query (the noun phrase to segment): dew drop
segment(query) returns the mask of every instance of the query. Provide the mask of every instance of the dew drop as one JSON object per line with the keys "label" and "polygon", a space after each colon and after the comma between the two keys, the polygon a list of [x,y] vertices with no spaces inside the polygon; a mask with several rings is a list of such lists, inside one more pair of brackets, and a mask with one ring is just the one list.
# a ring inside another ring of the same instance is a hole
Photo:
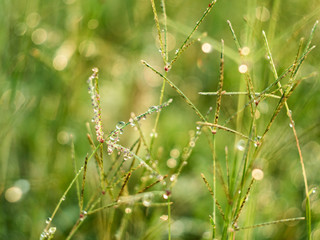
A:
{"label": "dew drop", "polygon": [[163,215],[159,218],[163,221],[167,221],[169,219],[168,215]]}
{"label": "dew drop", "polygon": [[170,178],[171,183],[172,182],[176,180],[176,175],[174,173]]}
{"label": "dew drop", "polygon": [[99,71],[100,70],[96,67],[95,66],[92,70],[94,74],[97,74]]}
{"label": "dew drop", "polygon": [[149,207],[151,204],[151,200],[149,199],[145,199],[143,200],[143,204],[145,207]]}
{"label": "dew drop", "polygon": [[149,207],[151,206],[153,194],[151,193],[147,193],[143,196],[142,203],[145,207]]}
{"label": "dew drop", "polygon": [[238,141],[240,142],[237,143],[237,146],[236,146],[239,151],[244,151],[245,149],[245,141],[242,139]]}
{"label": "dew drop", "polygon": [[46,220],[46,224],[49,224],[52,220],[49,216]]}
{"label": "dew drop", "polygon": [[40,240],[46,239],[47,235],[46,237],[46,232],[42,232],[40,236]]}
{"label": "dew drop", "polygon": [[135,123],[130,123],[130,126],[135,127]]}
{"label": "dew drop", "polygon": [[168,199],[171,194],[171,191],[170,190],[166,190],[166,192],[162,195],[164,199]]}
{"label": "dew drop", "polygon": [[117,123],[116,128],[117,129],[119,130],[120,129],[124,127],[125,126],[125,122],[121,121]]}
{"label": "dew drop", "polygon": [[163,215],[159,218],[163,221],[167,221],[168,219],[168,215]]}
{"label": "dew drop", "polygon": [[150,108],[149,106],[148,112],[153,113],[151,112],[158,111],[158,106],[151,106]]}
{"label": "dew drop", "polygon": [[157,178],[160,182],[161,181],[165,178],[161,175],[158,175]]}
{"label": "dew drop", "polygon": [[178,54],[179,53],[179,49],[176,49],[175,54]]}
{"label": "dew drop", "polygon": [[295,125],[294,121],[292,125],[292,122],[290,122],[289,125],[290,129],[291,128]]}
{"label": "dew drop", "polygon": [[65,201],[66,197],[64,194],[61,199],[63,201]]}
{"label": "dew drop", "polygon": [[150,135],[150,137],[155,138],[159,137],[157,136],[159,135],[155,132],[151,132]]}
{"label": "dew drop", "polygon": [[80,221],[82,221],[86,218],[87,214],[88,213],[84,210],[80,213],[80,217],[79,215],[80,219]]}
{"label": "dew drop", "polygon": [[48,231],[49,234],[52,235],[56,232],[56,227],[50,227]]}

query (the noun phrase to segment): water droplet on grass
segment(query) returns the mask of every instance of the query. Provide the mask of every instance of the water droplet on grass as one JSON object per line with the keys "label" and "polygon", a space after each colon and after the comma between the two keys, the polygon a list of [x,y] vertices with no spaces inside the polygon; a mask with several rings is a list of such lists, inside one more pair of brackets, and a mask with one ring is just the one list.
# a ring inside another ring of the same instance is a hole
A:
{"label": "water droplet on grass", "polygon": [[151,204],[151,200],[149,199],[145,199],[143,200],[143,204],[145,207],[149,207]]}
{"label": "water droplet on grass", "polygon": [[292,122],[290,122],[289,125],[290,129],[291,128],[295,125],[294,121],[292,125]]}
{"label": "water droplet on grass", "polygon": [[56,227],[50,227],[48,231],[49,234],[52,235],[56,232]]}
{"label": "water droplet on grass", "polygon": [[171,183],[172,182],[176,179],[176,175],[174,173],[170,178]]}
{"label": "water droplet on grass", "polygon": [[79,215],[80,219],[80,221],[82,221],[86,218],[87,214],[88,213],[84,210],[80,213],[80,217]]}
{"label": "water droplet on grass", "polygon": [[166,190],[166,191],[163,195],[164,200],[165,199],[168,199],[171,194],[171,191],[170,190]]}
{"label": "water droplet on grass", "polygon": [[155,111],[158,111],[158,106],[151,106],[150,108],[149,106],[148,112],[151,113]]}
{"label": "water droplet on grass", "polygon": [[117,123],[116,128],[117,129],[119,130],[120,129],[124,127],[125,126],[125,122],[121,121]]}
{"label": "water droplet on grass", "polygon": [[46,220],[46,224],[49,224],[52,220],[49,216]]}
{"label": "water droplet on grass", "polygon": [[244,151],[245,149],[245,141],[242,139],[238,141],[240,142],[237,143],[237,146],[236,146],[239,151]]}

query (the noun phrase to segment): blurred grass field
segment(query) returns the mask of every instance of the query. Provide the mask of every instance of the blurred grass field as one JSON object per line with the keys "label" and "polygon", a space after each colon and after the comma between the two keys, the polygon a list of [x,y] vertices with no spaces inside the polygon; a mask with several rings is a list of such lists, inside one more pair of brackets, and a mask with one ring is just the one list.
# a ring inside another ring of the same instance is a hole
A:
{"label": "blurred grass field", "polygon": [[[158,104],[162,79],[141,64],[140,60],[144,59],[158,69],[163,69],[156,29],[150,1],[100,1],[68,0],[50,1],[2,0],[0,4],[0,114],[0,209],[0,239],[38,239],[45,226],[45,221],[51,214],[60,198],[74,176],[71,152],[71,142],[73,137],[77,164],[81,166],[87,153],[93,152],[87,140],[86,123],[91,121],[92,110],[86,82],[93,67],[98,67],[103,124],[106,133],[111,132],[119,121],[128,121],[131,112],[138,114],[147,111],[149,107]],[[167,75],[182,90],[204,114],[210,106],[215,107],[216,96],[200,96],[198,92],[217,91],[219,78],[220,38],[225,40],[225,67],[224,90],[237,91],[244,86],[240,84],[241,75],[238,70],[240,59],[226,20],[231,21],[242,45],[250,48],[248,65],[257,91],[261,91],[274,80],[267,60],[261,30],[266,32],[277,70],[281,72],[294,61],[301,37],[307,38],[314,23],[320,16],[320,0],[303,1],[219,0],[195,34],[202,39],[187,49]],[[256,164],[264,173],[264,179],[255,186],[251,193],[255,203],[246,207],[240,221],[253,224],[304,215],[304,188],[298,154],[289,121],[283,109],[269,132]],[[201,179],[200,172],[212,180],[212,159],[204,133],[197,143],[186,167],[181,174],[172,194],[172,239],[207,239],[210,224],[208,216],[212,213],[212,199]],[[319,198],[320,144],[320,88],[318,75],[314,75],[301,83],[287,102],[292,111],[305,162],[309,188],[317,188],[311,196],[312,224],[312,239],[320,239],[320,202]],[[173,97],[173,104],[162,110],[154,149],[157,153],[160,171],[171,175],[173,171],[167,164],[167,159],[178,157],[189,142],[190,130],[194,130],[198,117],[171,88],[167,87],[164,96],[165,101]],[[194,1],[167,0],[169,54],[173,56],[175,51],[191,31],[203,12],[208,7],[209,1],[203,0]],[[121,239],[167,239],[167,228],[158,218],[168,213],[166,208],[158,208],[131,214],[127,229]],[[306,239],[305,221],[272,225],[242,232],[235,239]],[[57,228],[55,239],[65,239],[78,216],[76,191],[74,187],[58,211],[53,223]],[[77,232],[74,239],[103,239],[103,230],[98,217],[91,216]],[[298,74],[305,76],[318,72],[320,67],[319,30],[317,28],[312,43],[317,46],[309,55]],[[225,147],[228,144],[231,160],[237,156],[236,146],[232,146],[234,135],[220,131],[217,146],[217,156],[223,163]],[[220,117],[224,121],[238,108],[238,97],[224,97]],[[274,99],[261,105],[258,131],[262,131],[270,119],[271,103],[276,104]],[[144,132],[150,133],[157,115],[150,115],[142,125]],[[135,141],[130,135],[136,134],[129,129],[120,140],[129,145]],[[122,213],[117,212],[114,221],[120,226]],[[249,123],[244,117],[242,131],[249,129]],[[87,185],[87,189],[94,188],[94,177]],[[206,54],[205,43],[214,49]],[[223,195],[223,190],[219,188],[217,198]],[[20,191],[11,188],[18,187]]]}

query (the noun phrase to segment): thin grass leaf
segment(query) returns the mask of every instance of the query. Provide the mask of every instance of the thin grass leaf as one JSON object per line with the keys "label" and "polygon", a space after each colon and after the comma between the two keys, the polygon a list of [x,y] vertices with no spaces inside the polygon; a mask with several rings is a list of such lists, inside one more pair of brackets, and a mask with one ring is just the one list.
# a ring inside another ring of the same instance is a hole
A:
{"label": "thin grass leaf", "polygon": [[[286,69],[284,71],[277,79],[266,88],[257,96],[252,100],[247,103],[239,110],[235,113],[230,116],[225,122],[222,126],[226,125],[228,123],[236,116],[240,113],[256,100],[257,101],[267,93],[271,90],[271,88],[275,86],[281,80],[289,74],[295,66],[293,63],[291,66],[290,66]],[[299,58],[298,62],[304,61],[306,57],[315,47],[313,46],[304,54]]]}
{"label": "thin grass leaf", "polygon": [[[74,140],[73,135],[71,135],[71,157],[73,162],[74,172],[75,176],[77,173],[77,166],[75,157]],[[76,180],[76,185],[77,195],[79,207],[80,209],[80,189],[79,182],[80,181]]]}
{"label": "thin grass leaf", "polygon": [[161,34],[161,30],[158,17],[157,12],[155,5],[154,0],[151,0],[152,10],[153,10],[154,18],[156,25],[157,29],[158,37],[160,44],[160,48],[162,59],[163,57],[164,64],[167,64],[166,58],[165,49]]}
{"label": "thin grass leaf", "polygon": [[305,220],[305,217],[299,217],[295,218],[292,218],[284,219],[268,222],[263,223],[251,226],[242,227],[238,227],[234,229],[237,230],[235,231],[248,229],[262,227],[275,224],[291,222]]}
{"label": "thin grass leaf", "polygon": [[199,21],[198,20],[195,26],[182,44],[178,49],[175,54],[175,56],[172,60],[168,66],[168,68],[171,68],[173,64],[178,58],[185,49],[190,45],[189,41],[191,37],[192,37],[195,32],[199,27],[202,22],[212,9],[215,4],[216,4],[217,0],[215,0],[210,3],[202,16]]}
{"label": "thin grass leaf", "polygon": [[[187,161],[191,155],[194,148],[195,147],[201,133],[201,127],[199,126],[198,125],[196,130],[197,130],[195,135],[193,135],[191,134],[189,141],[186,147],[185,146],[181,157],[181,159],[180,164],[176,173],[171,176],[172,180],[170,179],[171,181],[170,188],[174,188],[173,187],[177,181],[183,169],[187,164]],[[210,108],[207,114],[208,114],[211,112],[212,108]]]}
{"label": "thin grass leaf", "polygon": [[225,131],[233,133],[244,138],[249,140],[254,143],[255,143],[257,142],[253,139],[252,139],[245,135],[233,129],[229,128],[216,124],[205,122],[197,122],[197,124],[205,126],[208,126],[215,127],[219,129],[225,130]]}
{"label": "thin grass leaf", "polygon": [[[213,36],[207,36],[207,32],[201,32],[197,31],[194,35],[194,37],[202,42],[206,42],[210,44],[211,44],[213,50],[220,51],[221,49],[220,45],[221,41],[215,39],[211,37]],[[192,29],[189,27],[180,22],[177,22],[169,18],[167,20],[169,26],[177,32],[182,35],[187,36],[186,32],[190,32]],[[226,57],[230,59],[234,62],[238,64],[239,64],[238,52],[236,52],[231,48],[227,46],[224,47],[225,57]]]}
{"label": "thin grass leaf", "polygon": [[165,59],[165,63],[169,62],[168,61],[168,47],[167,30],[167,16],[166,11],[165,0],[161,0],[161,5],[163,16],[163,21],[164,29],[163,27],[164,41],[164,49]]}
{"label": "thin grass leaf", "polygon": [[[163,23],[164,27],[163,31],[164,35],[164,56],[165,54],[164,60],[165,68],[167,67],[168,59],[168,48],[167,29],[167,17],[165,4],[165,0],[161,0],[161,6],[163,14]],[[159,120],[161,112],[158,112],[156,118],[153,129],[152,128],[152,133],[150,141],[150,146],[149,151],[151,155],[153,147],[153,146],[157,130]],[[163,80],[163,82],[160,94],[159,104],[161,105],[163,101],[164,94],[165,88],[165,80]]]}
{"label": "thin grass leaf", "polygon": [[[218,120],[220,111],[222,95],[223,84],[224,76],[224,42],[225,41],[221,40],[221,49],[220,66],[219,84],[218,92],[217,90],[218,96],[216,102],[216,108],[214,120],[214,124],[218,124]],[[216,134],[216,128],[213,128],[212,133]]]}
{"label": "thin grass leaf", "polygon": [[[162,111],[163,108],[167,107],[171,104],[173,100],[171,99],[169,99],[169,100],[163,103],[156,106],[154,106],[150,107],[147,111],[137,116],[135,120],[140,121],[141,119],[145,119],[147,116],[148,115],[152,114],[156,112]],[[129,120],[128,122],[124,122],[114,130],[109,133],[107,137],[107,138],[111,138],[110,137],[114,132],[118,130],[122,130],[132,123]]]}
{"label": "thin grass leaf", "polygon": [[87,170],[88,156],[88,154],[85,159],[84,167],[83,172],[82,185],[80,195],[80,211],[81,213],[83,209],[83,205],[84,191],[85,183]]}
{"label": "thin grass leaf", "polygon": [[237,222],[244,207],[246,202],[247,202],[249,194],[251,190],[253,184],[255,180],[253,177],[252,179],[247,190],[246,194],[243,199],[240,206],[238,212],[237,210],[237,214],[233,220],[233,224],[231,225],[236,226]]}
{"label": "thin grass leaf", "polygon": [[[48,230],[53,219],[55,215],[60,207],[61,203],[65,200],[65,198],[73,185],[76,181],[77,179],[84,169],[84,166],[82,166],[78,171],[74,178],[73,178],[71,182],[63,194],[58,203],[47,223],[47,225],[44,230],[44,231],[48,231]],[[99,143],[97,147],[91,154],[88,158],[89,161],[94,155],[102,143]]]}
{"label": "thin grass leaf", "polygon": [[226,167],[227,183],[227,193],[226,195],[228,199],[228,203],[230,204],[231,203],[230,190],[230,176],[229,163],[228,152],[228,148],[229,147],[225,146],[225,153]]}
{"label": "thin grass leaf", "polygon": [[[247,90],[248,94],[249,101],[253,99],[254,99],[255,93],[252,80],[250,75],[248,71],[247,71],[243,74],[245,75],[246,83]],[[243,56],[241,52],[241,47],[240,43],[237,38],[234,30],[233,29],[231,22],[228,19],[227,22],[231,31],[237,48],[240,55],[241,61],[242,62],[244,61]],[[253,119],[254,115],[254,106],[251,102],[250,104],[251,116]]]}
{"label": "thin grass leaf", "polygon": [[[271,118],[271,119],[268,124],[261,138],[261,142],[262,141],[267,133],[270,129],[272,124],[273,124],[275,119],[278,115],[284,105],[286,104],[287,100],[291,95],[297,86],[299,85],[300,81],[298,81],[288,90],[284,93],[283,94]],[[290,121],[294,122],[293,121],[292,118],[291,116]]]}
{"label": "thin grass leaf", "polygon": [[145,147],[145,148],[149,155],[150,155],[149,148],[144,136],[144,135],[141,129],[140,124],[137,120],[137,119],[134,113],[132,112],[131,114],[131,118],[134,125],[138,130],[139,134],[143,144]]}
{"label": "thin grass leaf", "polygon": [[[148,205],[148,208],[153,207],[168,207],[166,206],[171,205],[174,203],[172,202],[168,201],[170,202],[158,203],[150,203],[150,205]],[[142,206],[140,205],[144,206],[144,204],[140,202],[137,202],[133,204],[135,205]]]}
{"label": "thin grass leaf", "polygon": [[106,209],[119,205],[119,204],[118,202],[114,202],[109,204],[108,204],[102,207],[98,208],[88,211],[88,215],[90,215],[96,213],[105,209]]}
{"label": "thin grass leaf", "polygon": [[158,180],[145,187],[139,191],[137,192],[140,193],[141,193],[145,192],[152,187],[158,183],[161,182],[168,177],[168,175],[164,175],[162,179],[158,179]]}
{"label": "thin grass leaf", "polygon": [[[160,117],[160,112],[161,114],[160,110],[157,114],[153,129],[152,128],[152,133],[150,141],[150,148],[149,152],[152,153],[152,150],[154,142],[155,136],[156,138],[158,124]],[[164,94],[166,82],[163,78],[163,81],[160,95],[159,104],[161,105],[163,101]]]}
{"label": "thin grass leaf", "polygon": [[[152,173],[156,175],[156,176],[160,178],[164,177],[162,176],[155,170],[151,167],[142,159],[130,150],[129,151],[131,155],[132,153],[132,156],[139,160],[142,165],[143,166],[147,169]],[[115,144],[115,146],[120,148],[124,148],[124,147],[118,144]]]}
{"label": "thin grass leaf", "polygon": [[157,74],[162,78],[178,93],[186,102],[195,112],[200,118],[201,120],[206,121],[204,117],[201,113],[189,99],[173,82],[159,72],[146,62],[142,60],[141,62],[147,67],[149,68]]}
{"label": "thin grass leaf", "polygon": [[[221,95],[224,96],[243,95],[248,95],[248,92],[230,92],[222,91]],[[200,92],[197,94],[204,95],[211,95],[215,96],[219,95],[219,94],[218,90],[217,92]],[[275,98],[277,99],[282,98],[280,96],[272,94],[265,94],[262,96],[266,97]],[[261,93],[257,92],[255,92],[255,96],[261,96]]]}
{"label": "thin grass leaf", "polygon": [[116,199],[116,201],[118,201],[124,190],[124,189],[126,186],[128,182],[130,177],[131,177],[131,173],[129,172],[126,177],[123,183]]}
{"label": "thin grass leaf", "polygon": [[167,200],[168,206],[167,205],[168,216],[168,240],[171,240],[171,221],[172,223],[171,216],[171,206],[170,201],[171,197],[169,195]]}
{"label": "thin grass leaf", "polygon": [[221,206],[217,200],[214,193],[209,184],[209,183],[206,178],[204,174],[202,173],[201,172],[201,176],[208,190],[213,198],[215,202],[215,204],[216,204],[223,219],[226,220],[226,218]]}
{"label": "thin grass leaf", "polygon": [[304,53],[308,52],[309,49],[314,35],[316,28],[319,22],[318,19],[314,24],[311,30],[306,46],[303,52]]}

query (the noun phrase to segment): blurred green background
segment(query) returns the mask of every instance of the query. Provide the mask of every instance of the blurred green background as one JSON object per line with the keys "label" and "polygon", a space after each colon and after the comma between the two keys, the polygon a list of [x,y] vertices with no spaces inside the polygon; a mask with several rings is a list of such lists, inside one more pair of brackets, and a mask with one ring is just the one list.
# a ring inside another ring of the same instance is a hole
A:
{"label": "blurred green background", "polygon": [[[161,71],[163,67],[150,1],[144,0],[116,1],[90,0],[59,0],[55,1],[23,0],[1,0],[0,5],[0,137],[0,239],[37,239],[45,226],[45,219],[50,216],[56,204],[73,177],[71,154],[71,134],[74,138],[76,159],[79,165],[83,163],[84,156],[92,151],[86,137],[86,124],[93,117],[86,81],[93,67],[100,68],[100,87],[105,133],[113,130],[118,121],[128,121],[131,112],[142,113],[151,106],[158,105],[162,80],[139,62],[143,59]],[[230,20],[243,46],[250,48],[248,65],[257,91],[261,91],[274,80],[266,58],[261,31],[266,30],[277,69],[280,73],[293,62],[301,37],[308,37],[311,29],[320,13],[320,0],[294,1],[229,0],[218,1],[195,35],[202,37],[182,55],[168,75],[204,113],[211,106],[215,107],[215,97],[197,95],[201,91],[216,91],[219,77],[220,39],[224,38],[226,50],[224,90],[238,91],[241,77],[238,68],[240,60],[226,21]],[[265,178],[255,186],[252,196],[257,201],[243,216],[253,212],[252,224],[290,217],[304,216],[304,186],[294,138],[286,115],[283,110],[269,134],[256,165],[264,170]],[[173,239],[205,239],[210,226],[208,216],[211,212],[211,198],[200,177],[201,172],[211,179],[212,166],[210,153],[206,138],[202,137],[174,189],[172,213],[175,224],[173,228]],[[311,187],[319,187],[320,155],[320,114],[319,77],[315,76],[303,81],[289,100],[301,144],[307,171],[308,180]],[[159,159],[159,165],[163,173],[173,173],[166,163],[173,148],[181,151],[189,143],[189,131],[194,129],[197,116],[171,88],[166,87],[165,99],[173,98],[174,102],[162,112],[155,147],[163,152]],[[168,17],[169,47],[171,57],[190,32],[209,4],[208,0],[167,0],[166,5]],[[305,239],[305,229],[303,221],[287,224],[279,224],[253,230],[255,239]],[[64,239],[78,216],[75,190],[70,193],[71,200],[64,202],[53,223],[57,228],[57,239]],[[320,60],[320,48],[317,47],[308,57],[300,72],[301,77],[318,71]],[[313,239],[320,239],[320,207],[319,192],[312,195]],[[231,157],[235,154],[232,135],[221,132],[217,146],[217,155],[223,165],[224,157],[224,146],[228,145]],[[79,231],[75,239],[100,239],[93,226],[96,220],[92,217]],[[223,98],[221,119],[227,119],[237,108],[237,97]],[[261,116],[258,121],[258,131],[264,129],[274,108],[265,103],[260,112]],[[156,116],[150,116],[143,124],[144,131],[149,134]],[[166,239],[166,227],[156,237],[151,239]],[[209,43],[213,49],[208,54],[202,48],[204,43]],[[129,133],[123,137],[123,142],[129,144],[133,142]],[[316,29],[313,44],[318,45],[320,34]],[[242,231],[236,239],[250,239]],[[166,209],[161,209],[155,216],[166,214]],[[243,118],[243,130],[250,124]],[[18,196],[17,200],[10,198],[10,192]],[[160,16],[159,0],[155,2]]]}

